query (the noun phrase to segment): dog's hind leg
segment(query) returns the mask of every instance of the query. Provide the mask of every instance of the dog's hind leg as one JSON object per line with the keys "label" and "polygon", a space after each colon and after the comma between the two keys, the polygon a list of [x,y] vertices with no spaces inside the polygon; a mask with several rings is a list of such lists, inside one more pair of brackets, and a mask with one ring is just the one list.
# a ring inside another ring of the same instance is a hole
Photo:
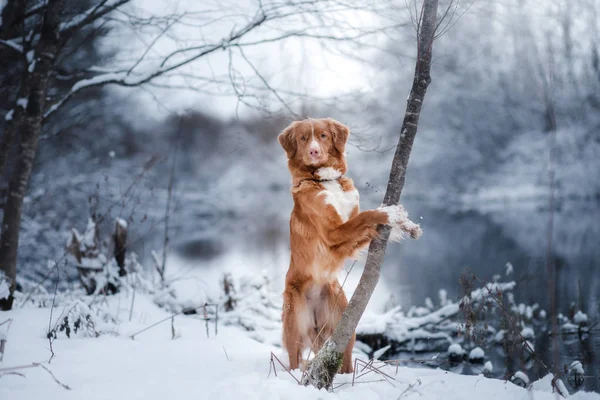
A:
{"label": "dog's hind leg", "polygon": [[[322,305],[317,315],[317,324],[320,328],[320,337],[317,338],[317,346],[319,350],[322,345],[332,334],[348,304],[347,299],[339,282],[336,280],[328,284],[321,293],[322,299]],[[355,339],[355,334],[353,334],[344,352],[341,366],[340,373],[349,373],[353,372],[352,355]]]}
{"label": "dog's hind leg", "polygon": [[287,289],[286,290],[283,295],[283,308],[282,312],[283,328],[283,334],[282,341],[283,347],[287,350],[289,358],[289,366],[290,370],[297,369],[299,366],[302,358],[303,338],[299,329],[298,316],[299,309],[302,305],[299,302],[298,296]]}

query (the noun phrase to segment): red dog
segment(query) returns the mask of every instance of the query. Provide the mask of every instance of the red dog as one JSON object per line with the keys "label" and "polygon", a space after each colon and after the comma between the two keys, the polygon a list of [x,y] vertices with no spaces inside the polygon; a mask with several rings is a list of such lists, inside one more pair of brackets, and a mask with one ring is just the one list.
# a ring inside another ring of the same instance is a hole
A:
{"label": "red dog", "polygon": [[[309,119],[292,123],[277,138],[288,155],[288,166],[293,179],[292,192],[294,203],[290,224],[291,261],[286,277],[282,317],[283,321],[283,344],[289,355],[289,365],[291,369],[297,369],[302,361],[302,351],[310,347],[315,354],[331,335],[348,303],[337,276],[345,260],[365,248],[376,235],[378,223],[392,225],[390,240],[399,240],[406,231],[415,239],[421,235],[420,227],[409,220],[406,211],[400,206],[381,207],[377,210],[359,211],[359,195],[351,179],[344,176],[347,170],[344,152],[350,129],[333,119]],[[345,351],[340,373],[349,373],[353,371],[351,355],[355,339],[354,335]]]}

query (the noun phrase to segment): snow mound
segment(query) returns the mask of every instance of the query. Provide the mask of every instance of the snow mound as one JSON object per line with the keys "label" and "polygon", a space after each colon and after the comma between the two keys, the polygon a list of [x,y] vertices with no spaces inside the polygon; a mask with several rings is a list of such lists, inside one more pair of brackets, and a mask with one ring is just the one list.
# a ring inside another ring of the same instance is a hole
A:
{"label": "snow mound", "polygon": [[474,347],[469,354],[469,360],[472,362],[483,362],[484,356],[485,358],[485,353],[483,349],[480,348],[482,347]]}
{"label": "snow mound", "polygon": [[456,343],[452,343],[448,348],[448,353],[451,355],[462,356],[464,353],[464,351],[460,344]]}
{"label": "snow mound", "polygon": [[[334,393],[300,385],[275,362],[277,374],[272,371],[271,352],[286,365],[288,357],[280,348],[252,340],[247,333],[237,327],[219,326],[218,333],[208,335],[201,315],[180,315],[174,318],[154,304],[149,296],[138,293],[131,309],[131,293],[121,293],[106,297],[103,303],[119,323],[112,326],[113,331],[96,338],[85,337],[70,339],[60,335],[53,343],[55,357],[50,365],[43,361],[49,358],[48,341],[44,334],[48,325],[49,309],[30,305],[3,313],[3,317],[12,318],[13,322],[7,343],[3,367],[21,366],[41,361],[59,381],[69,386],[71,390],[65,390],[42,368],[19,369],[27,378],[17,375],[3,375],[0,387],[0,398],[60,400],[67,398],[93,400],[142,398],[146,400],[217,398],[222,400],[237,399],[251,400],[258,399],[287,400],[318,399],[336,400],[393,399],[416,396],[425,400],[441,399],[486,400],[523,399],[533,397],[537,400],[556,400],[546,381],[535,385],[530,392],[508,382],[476,376],[459,375],[440,370],[376,365],[388,375],[391,383],[373,378],[373,373],[361,378],[357,373],[354,386],[352,374],[338,375],[334,381]],[[577,400],[600,400],[599,394],[578,392],[573,398]],[[157,324],[131,340],[127,335]],[[301,372],[291,371],[297,379]]]}
{"label": "snow mound", "polygon": [[534,330],[533,329],[529,327],[526,327],[522,329],[521,334],[525,339],[530,340],[535,338]]}
{"label": "snow mound", "polygon": [[587,324],[588,320],[588,318],[587,314],[586,314],[581,311],[577,311],[573,318],[573,322],[580,325],[585,324]]}

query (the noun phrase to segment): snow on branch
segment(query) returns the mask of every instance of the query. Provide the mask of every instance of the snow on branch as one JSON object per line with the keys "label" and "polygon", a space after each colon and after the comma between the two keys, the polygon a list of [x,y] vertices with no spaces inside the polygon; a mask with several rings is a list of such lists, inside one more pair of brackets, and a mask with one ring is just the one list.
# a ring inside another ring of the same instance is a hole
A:
{"label": "snow on branch", "polygon": [[[364,314],[359,323],[356,332],[358,340],[368,342],[370,337],[377,336],[396,346],[416,341],[429,342],[432,347],[447,347],[448,343],[452,343],[451,331],[457,329],[458,323],[446,321],[458,315],[461,310],[461,305],[469,303],[479,303],[499,294],[512,291],[516,285],[515,281],[504,283],[487,283],[482,287],[472,291],[470,295],[463,297],[460,301],[453,303],[446,301],[439,309],[415,316],[410,312],[406,315],[399,307],[395,307],[383,313],[374,313]],[[281,296],[269,288],[270,284],[269,279],[265,277],[248,277],[242,278],[230,284],[236,286],[232,304],[236,304],[231,311],[224,313],[220,318],[225,325],[232,325],[240,327],[249,332],[249,336],[259,341],[279,346],[281,337]],[[426,344],[413,344],[412,349],[426,348]],[[455,327],[449,326],[443,324],[449,324]]]}
{"label": "snow on branch", "polygon": [[459,313],[462,304],[479,302],[496,294],[507,292],[513,290],[516,284],[515,282],[510,282],[506,283],[488,283],[484,287],[474,290],[469,296],[465,296],[460,302],[448,304],[435,311],[423,316],[417,317],[406,317],[397,307],[381,315],[364,315],[357,328],[357,334],[362,335],[382,334],[392,340],[401,343],[418,337],[414,336],[423,336],[421,331],[424,327],[438,325],[449,318]]}
{"label": "snow on branch", "polygon": [[[55,100],[44,113],[44,120],[49,117],[78,93],[86,89],[111,84],[128,87],[134,87],[154,82],[157,77],[171,77],[180,72],[183,67],[220,50],[236,49],[262,83],[285,107],[289,108],[278,93],[258,71],[243,53],[242,48],[268,44],[292,38],[299,38],[337,42],[346,41],[358,43],[366,38],[385,31],[396,28],[398,24],[380,26],[368,28],[347,27],[332,10],[328,5],[328,1],[318,0],[294,2],[281,1],[265,4],[259,3],[258,8],[240,25],[234,25],[231,30],[220,38],[200,42],[188,41],[189,38],[180,38],[175,34],[179,28],[196,24],[198,20],[207,21],[204,25],[210,25],[229,18],[228,14],[220,15],[214,14],[214,9],[210,12],[189,11],[161,16],[141,16],[129,12],[122,7],[129,0],[103,0],[98,4],[61,25],[61,34],[66,35],[104,16],[112,21],[134,29],[159,29],[159,34],[152,40],[145,44],[140,54],[116,70],[103,72],[98,68],[91,68],[84,71],[88,77],[90,73],[98,75],[77,81],[68,92]],[[154,51],[155,44],[166,36],[175,42],[176,48],[149,60],[147,56]],[[296,19],[299,15],[314,16],[314,24],[305,19],[300,22]],[[265,26],[265,35],[258,37],[253,34],[260,26]],[[340,7],[340,13],[354,8],[348,6]],[[274,31],[268,27],[276,21],[278,25]],[[117,13],[107,14],[118,9]],[[280,26],[285,26],[283,32]]]}
{"label": "snow on branch", "polygon": [[[267,20],[266,14],[258,13],[248,24],[238,30],[234,31],[228,36],[224,38],[218,43],[193,48],[181,49],[176,50],[165,56],[159,66],[144,73],[134,73],[131,68],[118,72],[112,72],[99,75],[92,78],[84,79],[75,83],[69,92],[51,106],[44,114],[44,119],[46,119],[71,99],[76,94],[82,90],[109,84],[114,84],[129,87],[139,86],[167,73],[175,70],[215,51],[221,49],[225,49],[230,46],[236,41],[262,24]],[[181,60],[171,64],[167,62],[176,55],[185,52],[194,52]]]}
{"label": "snow on branch", "polygon": [[21,53],[23,53],[23,49],[21,45],[18,44],[11,40],[6,40],[0,39],[0,45],[2,45],[15,51]]}

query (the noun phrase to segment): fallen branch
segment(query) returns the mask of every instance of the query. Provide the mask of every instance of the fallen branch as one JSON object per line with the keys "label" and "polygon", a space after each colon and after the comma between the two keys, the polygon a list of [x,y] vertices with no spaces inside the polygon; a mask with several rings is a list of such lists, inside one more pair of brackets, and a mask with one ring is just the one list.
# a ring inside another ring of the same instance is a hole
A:
{"label": "fallen branch", "polygon": [[15,371],[25,369],[40,367],[49,373],[55,382],[62,387],[67,390],[71,390],[71,388],[67,385],[58,380],[51,370],[50,370],[45,366],[41,363],[33,363],[31,364],[12,367],[0,368],[0,374],[15,374],[24,375],[14,372]]}
{"label": "fallen branch", "polygon": [[5,321],[1,323],[0,322],[0,327],[6,325],[6,329],[5,327],[1,332],[0,330],[0,364],[3,360],[8,334],[8,330],[9,331],[13,320],[10,318]]}

